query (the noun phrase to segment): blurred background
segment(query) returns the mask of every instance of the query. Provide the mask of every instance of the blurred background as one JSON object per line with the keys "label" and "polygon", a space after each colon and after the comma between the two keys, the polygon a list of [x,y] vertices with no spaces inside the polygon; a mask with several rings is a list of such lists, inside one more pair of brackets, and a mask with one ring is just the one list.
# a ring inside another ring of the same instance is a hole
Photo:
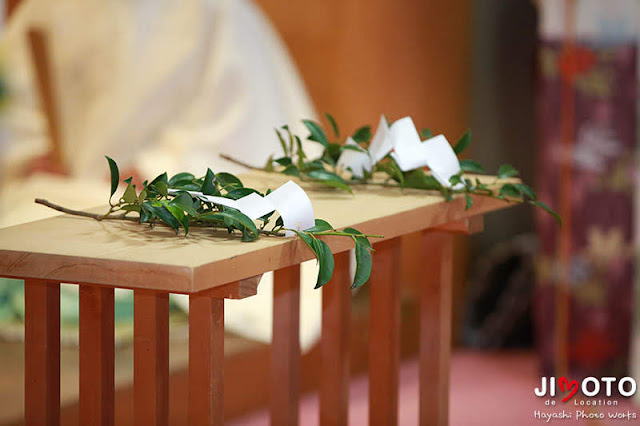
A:
{"label": "blurred background", "polygon": [[[454,141],[470,127],[474,135],[468,155],[494,173],[503,162],[513,164],[565,221],[562,229],[524,205],[486,216],[484,233],[455,240],[454,305],[451,424],[536,424],[530,412],[544,407],[532,394],[542,375],[639,377],[640,355],[635,349],[638,322],[635,279],[637,95],[640,4],[637,0],[448,0],[401,1],[363,0],[286,1],[282,0],[94,1],[5,0],[0,41],[0,225],[8,226],[52,214],[31,201],[38,195],[81,209],[104,203],[108,185],[103,155],[114,157],[129,174],[144,180],[166,170],[204,173],[206,167],[238,173],[243,169],[218,157],[222,151],[259,167],[278,146],[272,128],[330,112],[347,135],[363,124],[375,124],[382,113],[394,120],[410,114],[418,127],[428,127]],[[233,424],[265,424],[266,420],[268,335],[252,332],[252,323],[235,324],[227,335],[226,411]],[[16,366],[0,369],[0,424],[20,424],[22,400],[22,283],[5,279],[0,285],[0,364]],[[416,288],[421,273],[419,257],[403,257],[403,353],[401,423],[414,424],[417,393],[415,378],[418,322]],[[117,308],[116,413],[118,425],[131,422],[131,296],[120,293]],[[63,292],[63,423],[77,424],[77,292]],[[177,425],[186,416],[186,376],[185,315],[177,301],[172,308],[171,418]],[[352,423],[361,425],[366,412],[366,349],[353,353]],[[316,372],[308,368],[303,376],[303,424],[317,424]],[[302,370],[318,361],[317,324],[309,318]],[[365,330],[366,290],[354,296],[354,340]],[[403,239],[403,250],[414,253],[421,243],[417,235]],[[248,376],[255,385],[251,391],[237,384]],[[509,403],[510,411],[496,412],[495,407]]]}

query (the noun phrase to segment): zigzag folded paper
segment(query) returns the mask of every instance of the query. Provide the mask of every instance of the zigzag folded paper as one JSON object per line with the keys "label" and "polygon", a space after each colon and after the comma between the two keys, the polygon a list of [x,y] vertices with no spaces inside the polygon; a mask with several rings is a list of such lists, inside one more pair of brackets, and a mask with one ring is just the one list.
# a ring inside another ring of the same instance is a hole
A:
{"label": "zigzag folded paper", "polygon": [[[461,171],[460,164],[453,150],[444,135],[439,135],[422,142],[411,117],[400,118],[389,127],[383,114],[380,120],[377,130],[369,146],[368,152],[360,152],[353,150],[345,150],[341,155],[338,162],[338,166],[344,169],[350,169],[354,177],[359,178],[364,177],[364,171],[371,172],[375,164],[390,153],[402,171],[408,171],[427,166],[431,171],[434,178],[445,187],[451,187],[449,179]],[[357,144],[349,137],[347,144]],[[458,184],[453,189],[457,189],[462,186]]]}
{"label": "zigzag folded paper", "polygon": [[[283,219],[284,227],[301,231],[313,227],[315,223],[315,217],[310,199],[302,188],[290,180],[264,197],[256,193],[252,193],[237,200],[217,196],[207,195],[197,191],[184,191],[204,201],[232,208],[237,210],[254,220],[276,210]],[[285,236],[290,237],[295,235],[294,231],[285,230]],[[175,194],[183,191],[169,188],[169,194]]]}

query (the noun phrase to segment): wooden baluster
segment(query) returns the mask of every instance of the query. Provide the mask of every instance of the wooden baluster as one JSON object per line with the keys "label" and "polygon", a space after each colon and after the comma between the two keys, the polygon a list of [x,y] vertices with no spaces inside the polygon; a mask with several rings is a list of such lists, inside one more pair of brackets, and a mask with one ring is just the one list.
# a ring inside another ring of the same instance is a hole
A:
{"label": "wooden baluster", "polygon": [[84,285],[80,285],[79,294],[79,313],[80,317],[79,332],[79,392],[80,424],[84,426],[89,425],[114,425],[114,289],[103,287]]}
{"label": "wooden baluster", "polygon": [[443,426],[448,424],[449,396],[449,381],[451,346],[451,323],[452,287],[452,235],[442,232],[427,232],[423,234],[423,247],[429,246],[429,251],[423,250],[424,271],[420,307],[420,425],[425,426]]}
{"label": "wooden baluster", "polygon": [[199,425],[209,425],[222,426],[224,422],[224,390],[223,386],[224,372],[224,299],[213,297],[208,293],[204,292],[190,295],[189,304],[189,420],[190,426]]}
{"label": "wooden baluster", "polygon": [[146,290],[134,290],[134,408],[135,424],[160,425],[168,425],[169,386],[169,293]]}
{"label": "wooden baluster", "polygon": [[400,285],[398,281],[399,271],[400,241],[398,237],[375,244],[372,275],[370,281],[370,322],[369,345],[369,421],[371,425],[379,425],[392,426],[397,425],[398,417],[398,392],[400,345]]}
{"label": "wooden baluster", "polygon": [[273,333],[271,349],[270,417],[272,425],[285,426],[297,425],[299,421],[299,384],[300,362],[299,329],[300,285],[300,264],[275,271],[274,276],[273,305]]}
{"label": "wooden baluster", "polygon": [[323,367],[320,391],[320,425],[325,426],[347,426],[348,419],[349,383],[350,379],[349,360],[349,336],[351,307],[350,272],[349,266],[350,256],[348,251],[335,255],[335,265],[334,274],[330,282],[322,288],[323,302],[322,325],[322,359]]}
{"label": "wooden baluster", "polygon": [[35,279],[25,279],[25,425],[60,425],[60,290],[59,283]]}

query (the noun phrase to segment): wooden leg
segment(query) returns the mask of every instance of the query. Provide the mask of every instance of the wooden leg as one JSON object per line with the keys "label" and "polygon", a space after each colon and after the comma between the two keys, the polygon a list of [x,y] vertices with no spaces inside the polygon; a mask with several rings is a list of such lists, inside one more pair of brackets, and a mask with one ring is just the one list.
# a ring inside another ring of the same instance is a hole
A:
{"label": "wooden leg", "polygon": [[431,240],[430,248],[437,247],[437,251],[424,252],[424,275],[420,306],[420,426],[448,426],[450,361],[451,351],[452,263],[452,236],[442,232],[425,232],[423,236],[424,240]]}
{"label": "wooden leg", "polygon": [[275,271],[274,276],[273,315],[273,333],[271,350],[270,416],[272,425],[285,426],[299,425],[299,382],[300,360],[299,330],[300,286],[300,266],[296,265]]}
{"label": "wooden leg", "polygon": [[399,239],[395,238],[375,244],[372,275],[370,281],[370,322],[369,345],[369,420],[371,425],[379,425],[392,426],[397,425],[398,417],[398,387],[400,335],[400,285],[397,281],[398,275],[400,247]]}
{"label": "wooden leg", "polygon": [[43,280],[27,279],[25,283],[25,425],[60,425],[60,292],[59,283],[49,282]]}
{"label": "wooden leg", "polygon": [[350,378],[349,363],[349,337],[351,302],[351,298],[349,264],[350,256],[348,251],[336,255],[334,274],[330,282],[322,288],[323,298],[322,331],[322,361],[323,365],[322,380],[320,390],[320,425],[325,426],[347,426],[348,420],[349,383]]}
{"label": "wooden leg", "polygon": [[190,426],[203,425],[222,426],[224,422],[224,390],[223,386],[224,372],[224,299],[215,298],[205,294],[191,294],[189,301],[189,421]]}
{"label": "wooden leg", "polygon": [[81,285],[79,291],[80,314],[79,335],[79,389],[80,425],[114,425],[114,288]]}
{"label": "wooden leg", "polygon": [[158,425],[168,425],[169,389],[169,293],[144,290],[134,290],[134,410],[135,424]]}

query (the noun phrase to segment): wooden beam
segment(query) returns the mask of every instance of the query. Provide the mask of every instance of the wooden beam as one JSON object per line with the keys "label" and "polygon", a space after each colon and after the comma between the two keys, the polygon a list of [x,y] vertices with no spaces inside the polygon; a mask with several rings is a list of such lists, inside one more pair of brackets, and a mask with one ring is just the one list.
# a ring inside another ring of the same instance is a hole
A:
{"label": "wooden beam", "polygon": [[135,423],[162,426],[168,425],[169,395],[169,293],[136,289],[134,293],[134,409]]}
{"label": "wooden beam", "polygon": [[26,279],[25,284],[25,425],[60,425],[60,292],[59,283],[36,279]]}

